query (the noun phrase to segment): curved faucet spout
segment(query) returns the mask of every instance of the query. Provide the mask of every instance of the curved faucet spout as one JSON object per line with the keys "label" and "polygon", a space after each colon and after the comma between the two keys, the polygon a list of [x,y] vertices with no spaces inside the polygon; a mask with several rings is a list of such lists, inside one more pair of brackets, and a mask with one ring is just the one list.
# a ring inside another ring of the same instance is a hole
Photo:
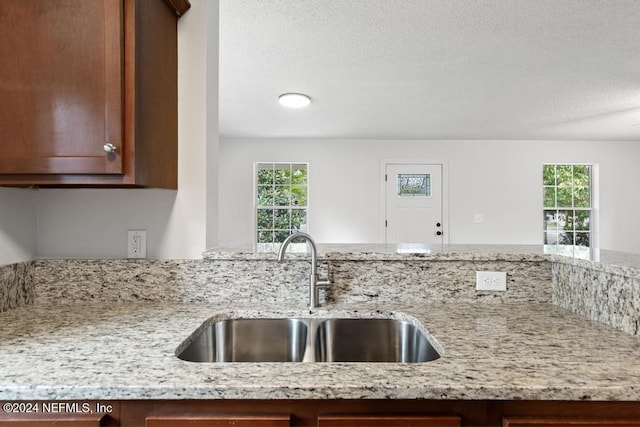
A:
{"label": "curved faucet spout", "polygon": [[309,281],[309,307],[311,310],[317,307],[319,298],[318,293],[318,289],[321,287],[329,287],[332,283],[328,280],[320,281],[317,272],[317,248],[313,239],[309,234],[302,232],[297,232],[288,236],[283,242],[278,253],[278,261],[282,262],[284,259],[286,249],[293,240],[299,238],[305,239],[311,247],[311,269]]}

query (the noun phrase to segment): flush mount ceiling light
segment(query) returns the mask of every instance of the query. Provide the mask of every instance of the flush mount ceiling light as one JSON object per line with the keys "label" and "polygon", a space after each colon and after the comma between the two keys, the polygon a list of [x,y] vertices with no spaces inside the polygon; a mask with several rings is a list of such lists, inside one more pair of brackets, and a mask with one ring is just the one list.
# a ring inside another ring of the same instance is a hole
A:
{"label": "flush mount ceiling light", "polygon": [[280,104],[281,105],[288,108],[301,108],[305,107],[309,105],[311,101],[310,97],[306,95],[298,93],[286,93],[281,95],[280,95],[278,99]]}

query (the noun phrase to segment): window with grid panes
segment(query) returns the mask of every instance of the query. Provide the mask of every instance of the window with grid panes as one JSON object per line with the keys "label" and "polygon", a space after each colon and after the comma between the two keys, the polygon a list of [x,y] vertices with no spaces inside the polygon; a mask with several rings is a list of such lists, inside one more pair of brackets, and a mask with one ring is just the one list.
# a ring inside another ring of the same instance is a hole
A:
{"label": "window with grid panes", "polygon": [[578,258],[589,259],[592,239],[592,166],[584,164],[544,164],[543,170],[544,204],[543,210],[544,232],[544,243],[545,253],[550,253],[569,256]]}
{"label": "window with grid panes", "polygon": [[[308,186],[307,182],[308,164],[304,163],[256,163],[255,170],[256,200],[256,242],[258,251],[277,251],[284,240],[291,234],[298,231],[307,231],[307,218]],[[306,251],[306,243],[299,243],[293,242],[290,250]]]}

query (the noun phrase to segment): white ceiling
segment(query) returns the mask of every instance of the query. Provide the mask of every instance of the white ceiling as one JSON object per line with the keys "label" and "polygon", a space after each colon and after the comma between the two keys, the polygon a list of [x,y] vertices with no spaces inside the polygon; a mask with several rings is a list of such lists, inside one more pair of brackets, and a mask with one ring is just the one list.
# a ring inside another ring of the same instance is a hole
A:
{"label": "white ceiling", "polygon": [[[284,137],[309,138],[597,140],[640,140],[640,0],[220,0],[220,132],[222,138]],[[278,105],[277,98],[283,92],[304,92],[312,98],[311,106],[302,110],[286,110]]]}

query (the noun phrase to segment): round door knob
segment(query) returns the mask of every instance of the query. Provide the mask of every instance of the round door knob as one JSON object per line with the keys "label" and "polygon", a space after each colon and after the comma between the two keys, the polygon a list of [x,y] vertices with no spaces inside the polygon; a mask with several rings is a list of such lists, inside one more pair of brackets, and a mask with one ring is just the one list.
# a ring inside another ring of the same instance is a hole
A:
{"label": "round door knob", "polygon": [[110,143],[106,143],[103,147],[105,152],[110,153],[114,153],[117,151],[117,147],[114,145]]}
{"label": "round door knob", "polygon": [[437,231],[436,234],[437,236],[441,236],[442,234],[442,232],[441,231]]}
{"label": "round door knob", "polygon": [[436,227],[441,227],[441,223],[438,222],[436,225]]}

